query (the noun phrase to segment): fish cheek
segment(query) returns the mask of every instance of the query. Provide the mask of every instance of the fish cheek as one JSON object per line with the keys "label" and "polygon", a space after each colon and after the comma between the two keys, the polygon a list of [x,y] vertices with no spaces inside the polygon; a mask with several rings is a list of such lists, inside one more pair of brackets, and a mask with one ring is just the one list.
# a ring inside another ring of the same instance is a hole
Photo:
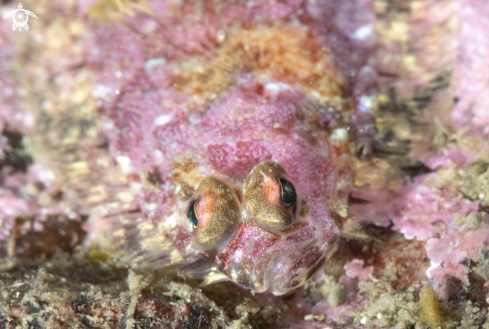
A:
{"label": "fish cheek", "polygon": [[297,216],[297,210],[298,198],[295,186],[291,181],[285,170],[279,163],[271,161],[264,161],[254,167],[245,179],[243,190],[244,194],[243,198],[246,211],[249,217],[251,217],[262,227],[274,230],[285,230],[291,227]]}
{"label": "fish cheek", "polygon": [[214,177],[207,177],[201,181],[195,194],[189,203],[186,209],[186,218],[192,226],[196,243],[205,250],[216,249],[220,247],[232,238],[235,232],[240,219],[240,206],[236,194],[233,189],[224,182]]}

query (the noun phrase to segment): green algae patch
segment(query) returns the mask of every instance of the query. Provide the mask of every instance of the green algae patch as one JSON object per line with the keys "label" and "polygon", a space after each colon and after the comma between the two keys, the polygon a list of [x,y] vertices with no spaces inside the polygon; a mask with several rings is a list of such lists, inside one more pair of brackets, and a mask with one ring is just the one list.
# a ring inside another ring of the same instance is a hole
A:
{"label": "green algae patch", "polygon": [[89,256],[91,257],[89,258],[100,260],[106,260],[108,257],[109,256],[105,253],[99,250],[93,249],[95,250],[91,250]]}
{"label": "green algae patch", "polygon": [[437,324],[440,323],[441,319],[439,304],[438,300],[432,287],[430,286],[424,286],[420,293],[420,297],[419,306],[421,309],[419,315],[421,321],[422,321],[433,329],[435,329]]}

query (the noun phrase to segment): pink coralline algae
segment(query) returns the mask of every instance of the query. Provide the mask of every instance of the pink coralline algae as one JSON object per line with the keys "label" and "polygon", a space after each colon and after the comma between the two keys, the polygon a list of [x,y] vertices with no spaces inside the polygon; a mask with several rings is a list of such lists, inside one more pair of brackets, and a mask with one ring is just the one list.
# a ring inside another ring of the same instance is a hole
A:
{"label": "pink coralline algae", "polygon": [[[479,136],[487,141],[489,137],[487,109],[489,105],[486,98],[478,96],[486,90],[488,82],[487,75],[483,74],[489,66],[489,62],[485,53],[487,49],[488,25],[489,23],[487,18],[488,12],[487,4],[482,1],[467,1],[465,5],[461,6],[460,18],[463,23],[460,29],[460,44],[461,44],[459,65],[457,66],[458,82],[455,90],[456,102],[452,114],[452,120],[459,131],[470,136]],[[487,152],[487,147],[483,149]]]}
{"label": "pink coralline algae", "polygon": [[451,140],[435,154],[426,159],[427,166],[438,172],[418,177],[413,183],[408,185],[395,203],[394,228],[399,229],[407,238],[427,241],[426,250],[432,266],[426,271],[428,277],[441,296],[446,298],[458,292],[450,283],[455,279],[469,285],[467,273],[471,271],[464,259],[480,260],[487,245],[487,225],[488,221],[486,192],[487,184],[484,179],[484,164],[487,160],[487,129],[485,129],[488,111],[483,98],[479,97],[478,87],[483,90],[486,77],[479,73],[484,71],[486,56],[478,55],[488,47],[487,41],[481,39],[489,35],[485,27],[487,23],[487,5],[482,2],[460,2],[459,60],[456,67],[456,86],[454,92],[454,107],[451,115],[455,128],[451,136],[459,136],[457,141]]}
{"label": "pink coralline algae", "polygon": [[[454,215],[458,213],[466,216],[473,211],[476,211],[478,207],[478,202],[460,198],[452,191],[445,189],[440,190],[425,185],[422,183],[428,181],[436,175],[431,174],[424,176],[420,176],[415,180],[414,184],[405,190],[402,199],[402,205],[395,202],[395,207],[399,207],[400,211],[394,218],[396,218],[394,228],[399,230],[406,238],[411,239],[425,240],[433,236],[438,229],[437,226],[447,226],[452,224]],[[426,225],[427,221],[430,225]]]}
{"label": "pink coralline algae", "polygon": [[426,249],[427,255],[431,262],[431,266],[427,271],[428,276],[444,296],[450,293],[446,285],[450,277],[454,277],[467,283],[467,274],[464,270],[466,266],[461,263],[464,259],[476,259],[480,257],[481,249],[488,245],[486,223],[488,219],[486,212],[480,213],[479,224],[472,224],[466,221],[472,213],[478,214],[479,201],[466,200],[449,188],[440,189],[425,184],[436,177],[435,173],[424,176],[418,177],[412,186],[408,188],[402,199],[403,203],[398,214],[392,217],[396,219],[394,227],[410,239],[416,239],[422,241],[427,241]]}
{"label": "pink coralline algae", "polygon": [[350,262],[344,265],[344,268],[347,276],[354,279],[357,278],[361,281],[369,281],[373,268],[372,266],[364,267],[364,260],[355,259]]}

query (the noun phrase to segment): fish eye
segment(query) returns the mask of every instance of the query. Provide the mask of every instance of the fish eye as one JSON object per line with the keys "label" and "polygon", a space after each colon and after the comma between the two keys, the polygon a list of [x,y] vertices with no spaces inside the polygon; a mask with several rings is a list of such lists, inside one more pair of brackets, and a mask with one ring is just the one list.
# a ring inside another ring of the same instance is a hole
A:
{"label": "fish eye", "polygon": [[283,201],[286,206],[288,206],[297,201],[297,196],[295,188],[293,184],[286,180],[282,178],[278,180],[281,186],[281,196]]}
{"label": "fish eye", "polygon": [[192,225],[194,227],[196,227],[198,223],[197,214],[196,216],[195,206],[198,200],[196,198],[194,201],[193,199],[189,205],[187,213],[187,217],[189,221]]}
{"label": "fish eye", "polygon": [[193,197],[186,207],[185,216],[187,221],[191,224],[195,240],[203,249],[216,249],[231,238],[234,234],[238,223],[241,217],[240,205],[235,191],[227,184],[219,179],[214,177],[206,177],[200,183]]}
{"label": "fish eye", "polygon": [[270,229],[285,230],[291,226],[297,216],[298,195],[295,186],[290,180],[286,171],[279,163],[272,161],[264,161],[253,168],[246,178],[243,187],[243,201],[247,215],[255,220],[260,225]]}

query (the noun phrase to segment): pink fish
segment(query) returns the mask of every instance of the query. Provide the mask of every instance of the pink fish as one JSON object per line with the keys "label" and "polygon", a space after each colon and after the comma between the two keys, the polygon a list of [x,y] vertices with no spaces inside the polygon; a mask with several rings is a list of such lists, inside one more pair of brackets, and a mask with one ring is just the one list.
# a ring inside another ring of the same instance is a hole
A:
{"label": "pink fish", "polygon": [[[140,138],[124,142],[126,146],[154,143],[152,148],[141,149],[136,147],[127,151],[131,159],[146,159],[134,165],[142,172],[148,164],[159,163],[152,169],[155,180],[152,188],[142,187],[138,206],[142,211],[131,215],[129,220],[123,215],[111,215],[109,234],[120,237],[118,246],[136,252],[137,256],[132,260],[138,265],[164,269],[175,268],[190,275],[226,277],[240,285],[258,292],[270,291],[275,294],[280,295],[301,284],[325,263],[328,256],[333,250],[339,230],[331,204],[338,200],[336,184],[338,175],[335,169],[335,158],[326,129],[320,125],[315,108],[307,105],[302,94],[270,82],[259,92],[238,86],[200,112],[172,112],[171,115],[148,111],[133,124],[147,125]],[[120,111],[121,117],[115,121],[119,130],[129,123],[126,115],[134,109]],[[122,235],[115,233],[121,227],[125,228]],[[150,91],[146,96],[157,102]]]}
{"label": "pink fish", "polygon": [[[302,284],[323,265],[334,251],[340,230],[337,220],[339,209],[345,209],[345,192],[341,188],[339,153],[347,152],[348,124],[344,114],[351,110],[350,100],[344,96],[344,81],[334,66],[331,58],[310,30],[287,25],[282,27],[260,27],[230,30],[212,56],[198,62],[181,61],[177,58],[147,58],[148,39],[142,40],[128,34],[104,31],[90,48],[95,49],[92,60],[102,69],[97,78],[102,82],[96,92],[102,100],[102,123],[113,154],[137,177],[133,191],[136,198],[132,212],[104,214],[105,220],[93,215],[91,232],[102,231],[99,235],[109,240],[109,251],[128,258],[135,267],[162,270],[177,270],[180,275],[205,279],[206,283],[226,279],[257,292],[269,291],[278,296]],[[337,141],[334,147],[329,136],[335,128]]]}

